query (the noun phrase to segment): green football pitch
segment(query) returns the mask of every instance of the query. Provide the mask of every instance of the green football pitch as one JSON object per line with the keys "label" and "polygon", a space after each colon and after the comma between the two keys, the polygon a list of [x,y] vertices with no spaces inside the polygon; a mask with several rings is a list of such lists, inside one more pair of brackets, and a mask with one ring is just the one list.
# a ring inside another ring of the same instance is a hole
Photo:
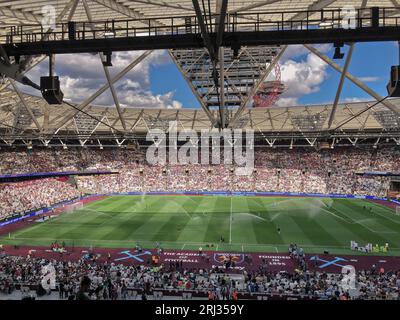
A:
{"label": "green football pitch", "polygon": [[[56,240],[70,245],[88,247],[133,248],[137,243],[146,248],[154,248],[158,242],[163,248],[197,250],[200,246],[205,249],[233,251],[264,252],[287,252],[289,243],[295,243],[303,247],[307,253],[319,253],[327,250],[331,253],[356,253],[350,250],[350,241],[353,240],[362,245],[369,243],[382,245],[389,243],[389,255],[400,255],[400,216],[396,216],[393,210],[374,203],[358,199],[306,198],[290,197],[197,196],[114,196],[90,203],[79,209],[16,231],[0,239],[0,243],[26,245],[48,245]],[[224,241],[219,241],[222,236]]]}

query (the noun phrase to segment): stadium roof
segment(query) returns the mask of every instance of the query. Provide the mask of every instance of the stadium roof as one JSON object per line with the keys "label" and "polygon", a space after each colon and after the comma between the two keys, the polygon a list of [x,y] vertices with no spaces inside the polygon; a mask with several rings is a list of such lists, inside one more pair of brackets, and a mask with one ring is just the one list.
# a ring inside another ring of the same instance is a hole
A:
{"label": "stadium roof", "polygon": [[[100,21],[115,19],[126,19],[127,17],[139,19],[146,19],[154,17],[163,17],[168,18],[172,16],[179,16],[183,17],[194,15],[195,12],[192,0],[170,0],[166,1],[156,0],[86,0],[92,13],[93,20]],[[396,7],[399,5],[397,0],[286,0],[229,0],[227,11],[229,13],[251,12],[255,14],[267,11],[293,11],[295,16],[295,11],[316,10],[331,8],[342,8],[348,5],[352,5],[357,8],[366,7]],[[21,23],[40,23],[42,20],[43,6],[48,5],[54,6],[59,17],[63,12],[64,14],[60,21],[67,21],[72,8],[73,13],[72,17],[74,21],[87,21],[86,13],[82,1],[70,0],[0,0],[1,25],[15,25]],[[210,0],[211,11],[216,13],[217,11],[219,0]],[[267,18],[273,20],[280,20],[281,16],[276,15]]]}
{"label": "stadium roof", "polygon": [[[254,108],[248,109],[234,128],[253,129],[261,132],[316,131],[328,129],[327,124],[328,116],[332,106],[331,104],[286,107]],[[210,121],[204,111],[200,109],[132,108],[125,108],[123,114],[129,131],[138,132],[145,132],[153,128],[168,129],[168,122],[177,121],[180,129],[192,129],[196,130],[211,129]],[[62,129],[71,133],[87,132],[95,129],[99,132],[109,132],[113,130],[84,114],[79,113],[73,117],[76,111],[66,104],[53,106],[48,104],[40,97],[24,94],[25,101],[31,105],[31,109],[42,128],[44,133],[56,133],[60,128],[60,123],[64,122],[67,117],[68,120]],[[400,123],[400,117],[395,115],[382,104],[378,104],[342,126],[342,130],[366,130],[370,129],[379,130],[384,129],[388,130],[395,129]],[[24,129],[32,132],[36,130],[35,124],[29,117],[16,92],[11,90],[3,90],[0,94],[0,118],[3,124],[7,124],[11,126],[19,125]],[[337,108],[337,113],[333,123],[334,127],[339,126],[355,115],[374,105],[377,101],[368,101],[364,102],[340,103]],[[88,106],[86,112],[119,130],[124,131],[119,120],[118,112],[114,107]],[[400,99],[390,99],[390,102],[396,106],[400,107]]]}
{"label": "stadium roof", "polygon": [[[208,74],[198,85],[199,79],[194,80],[190,70],[184,69],[194,58],[199,65],[208,64],[206,49],[170,50],[171,58],[176,64],[202,106],[202,109],[157,109],[121,108],[118,99],[118,93],[113,94],[115,106],[109,107],[94,106],[92,96],[80,104],[56,106],[49,105],[41,98],[22,93],[15,84],[6,79],[0,87],[0,127],[2,140],[12,142],[16,137],[28,139],[35,137],[56,138],[67,135],[74,135],[83,139],[96,134],[109,133],[115,134],[120,131],[125,133],[144,132],[151,128],[165,128],[167,121],[177,120],[182,128],[207,129],[212,127],[211,120],[218,118],[217,90],[207,95],[203,95],[204,89],[212,86],[212,75]],[[308,49],[342,74],[342,80],[348,79],[369,94],[372,100],[368,102],[311,106],[301,106],[286,108],[250,108],[251,98],[257,88],[266,78],[285,50],[287,46],[241,48],[250,57],[267,57],[269,61],[259,61],[253,64],[235,59],[224,61],[226,65],[237,64],[236,72],[246,79],[231,84],[226,81],[223,101],[231,107],[225,110],[230,126],[236,128],[252,128],[262,133],[295,132],[302,134],[341,127],[340,131],[374,131],[378,135],[383,132],[394,134],[399,128],[400,99],[387,100],[371,108],[381,97],[364,83],[349,73],[313,47],[306,45]],[[196,15],[192,0],[174,0],[170,1],[150,0],[16,0],[12,1],[0,0],[0,44],[11,26],[42,23],[43,19],[43,6],[50,5],[56,9],[56,23],[71,21],[79,22],[130,19],[135,19],[138,28],[154,24],[164,24],[163,18],[178,17],[183,18]],[[301,11],[342,8],[347,5],[353,5],[357,8],[376,7],[391,8],[390,17],[400,17],[400,5],[397,0],[361,0],[357,1],[331,0],[260,0],[246,1],[228,0],[227,13],[247,13],[245,21],[263,18],[279,22],[283,15],[274,12],[287,11],[286,19],[306,20],[307,16]],[[34,68],[45,56],[28,57],[20,63],[25,71]],[[210,0],[211,14],[217,14],[221,8],[222,0]],[[249,87],[245,74],[257,70],[258,74]],[[150,51],[146,51],[137,61],[133,61],[128,71],[147,57]],[[113,80],[105,78],[105,91],[113,88]],[[224,72],[230,77],[232,70]],[[338,91],[339,97],[341,89],[339,85]]]}

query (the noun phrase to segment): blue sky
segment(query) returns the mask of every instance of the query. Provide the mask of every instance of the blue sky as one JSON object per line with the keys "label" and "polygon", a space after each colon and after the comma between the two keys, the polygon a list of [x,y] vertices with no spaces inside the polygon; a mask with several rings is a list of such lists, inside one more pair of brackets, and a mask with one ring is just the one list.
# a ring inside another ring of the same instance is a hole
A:
{"label": "blue sky", "polygon": [[189,108],[196,108],[201,107],[199,103],[192,93],[191,90],[175,64],[171,62],[165,65],[160,66],[156,67],[152,66],[150,68],[150,80],[151,91],[155,93],[162,94],[169,92],[174,92],[174,98],[182,103],[183,106]]}
{"label": "blue sky", "polygon": [[[155,51],[116,84],[119,99],[122,106],[127,107],[196,108],[201,107],[181,74],[170,58],[166,51]],[[280,62],[282,78],[287,90],[276,104],[282,106],[288,106],[332,103],[335,96],[340,74],[302,46],[290,46],[285,53]],[[104,71],[97,55],[82,54],[78,55],[59,55],[56,59],[56,70],[61,79],[61,83],[66,98],[78,103],[86,99],[105,83]],[[397,42],[379,42],[377,43],[358,43],[355,47],[349,69],[350,73],[364,81],[371,88],[382,96],[386,96],[386,87],[389,77],[390,67],[399,63]],[[340,101],[351,101],[374,100],[369,95],[346,79]],[[141,54],[140,52],[118,52],[113,55],[113,67],[109,70],[113,76]],[[47,74],[47,60],[27,74],[31,79],[38,83],[40,76]],[[93,104],[110,106],[114,105],[110,92],[106,92],[93,102]],[[317,48],[329,57],[333,58],[333,49],[331,45],[321,45]],[[334,61],[343,66],[346,57],[342,60]],[[28,87],[24,86],[24,91],[34,93]],[[348,47],[344,46],[343,52],[347,53]]]}
{"label": "blue sky", "polygon": [[[372,43],[357,43],[353,51],[353,56],[349,68],[349,72],[362,80],[370,87],[382,96],[386,96],[386,85],[388,81],[390,67],[398,63],[398,50],[397,43],[391,42],[376,42]],[[167,92],[174,92],[174,98],[182,103],[186,107],[199,107],[199,104],[191,92],[185,81],[173,63],[168,64],[156,67],[151,67],[150,72],[150,78],[151,90],[155,93],[163,94]],[[314,92],[308,94],[298,95],[298,103],[303,104],[309,104],[330,103],[334,100],[337,88],[340,78],[340,74],[328,65],[325,70],[326,74],[323,81]],[[368,94],[348,80],[346,80],[343,89],[340,101],[374,100]],[[307,61],[307,56],[311,54],[306,50],[300,55],[291,57],[291,60],[298,62]],[[333,58],[333,47],[324,52],[328,57]],[[343,60],[333,60],[343,67],[347,55],[345,56]],[[346,54],[349,48],[347,45],[341,50]]]}
{"label": "blue sky", "polygon": [[[359,43],[355,45],[351,62],[348,70],[351,74],[364,81],[364,83],[382,96],[387,96],[386,85],[389,79],[390,67],[399,63],[398,60],[398,50],[397,43],[389,42],[378,42],[374,43]],[[327,70],[327,78],[320,86],[320,90],[312,94],[302,96],[299,100],[302,104],[313,104],[333,101],[335,97],[337,88],[340,78],[340,74],[332,68],[330,66]],[[373,100],[368,94],[350,81],[346,79],[341,96],[341,101],[350,100]],[[341,60],[334,61],[343,67],[346,56]],[[330,50],[326,55],[333,58],[333,50]],[[347,54],[348,50],[348,45],[342,51]]]}

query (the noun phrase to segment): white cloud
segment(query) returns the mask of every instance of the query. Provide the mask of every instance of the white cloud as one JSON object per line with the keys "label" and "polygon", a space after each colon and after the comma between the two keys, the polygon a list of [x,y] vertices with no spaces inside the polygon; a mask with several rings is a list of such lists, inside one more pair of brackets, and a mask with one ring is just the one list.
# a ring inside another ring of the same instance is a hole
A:
{"label": "white cloud", "polygon": [[[120,80],[114,84],[121,105],[127,107],[168,108],[181,108],[182,104],[178,101],[174,100],[174,92],[169,92],[162,94],[155,94],[151,92],[150,79],[150,67],[159,66],[170,63],[170,59],[166,50],[158,50],[153,52],[131,70]],[[66,99],[70,99],[72,102],[79,103],[88,98],[107,82],[101,62],[98,54],[87,54],[71,55],[57,55],[56,66],[56,71],[60,78],[61,85]],[[136,51],[130,52],[118,52],[113,54],[112,61],[113,67],[109,68],[111,77],[113,77],[140,56],[144,52]],[[34,82],[39,83],[40,76],[47,74],[47,60],[30,71],[28,75]],[[114,102],[111,94],[108,89],[92,103],[96,105],[113,106]],[[37,94],[39,92],[34,92],[24,85],[24,91]]]}
{"label": "white cloud", "polygon": [[326,70],[328,65],[315,55],[309,53],[306,58],[298,62],[291,59],[283,63],[281,67],[281,79],[285,86],[286,90],[276,104],[282,106],[292,106],[298,104],[298,100],[301,96],[317,92],[320,90],[320,86],[326,79],[328,75]]}
{"label": "white cloud", "polygon": [[380,77],[368,76],[364,77],[359,77],[358,79],[364,82],[375,82],[380,81]]}
{"label": "white cloud", "polygon": [[[301,45],[289,45],[283,55],[280,61],[280,63],[285,63],[286,61],[291,60],[297,58],[305,57],[306,55],[310,54],[310,52],[305,46]],[[322,44],[320,45],[315,45],[314,47],[320,52],[325,54],[331,50],[333,45],[329,44]]]}
{"label": "white cloud", "polygon": [[350,97],[352,98],[347,98],[343,101],[346,103],[355,103],[359,102],[368,101],[368,99],[364,98],[354,97]]}
{"label": "white cloud", "polygon": [[296,106],[298,103],[298,102],[297,98],[283,97],[282,97],[276,102],[277,106],[284,107]]}

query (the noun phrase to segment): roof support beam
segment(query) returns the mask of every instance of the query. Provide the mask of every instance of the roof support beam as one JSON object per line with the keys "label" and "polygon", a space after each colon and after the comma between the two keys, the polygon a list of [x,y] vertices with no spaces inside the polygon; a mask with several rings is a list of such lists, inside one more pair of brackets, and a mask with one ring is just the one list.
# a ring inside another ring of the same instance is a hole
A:
{"label": "roof support beam", "polygon": [[[103,64],[104,56],[102,53],[99,53],[99,57],[110,89],[119,117],[120,120],[124,130],[126,130],[126,126],[125,122],[118,98],[114,85],[111,80],[111,76],[109,71],[107,67]],[[89,22],[93,22],[93,18],[89,7],[86,0],[82,0],[86,14],[88,18]]]}
{"label": "roof support beam", "polygon": [[280,51],[270,64],[262,76],[256,84],[249,93],[246,99],[241,105],[235,114],[232,120],[229,124],[230,127],[233,127],[240,118],[245,109],[247,108],[249,103],[261,85],[272,71],[277,63],[278,63],[287,48],[287,46],[283,46]]}
{"label": "roof support beam", "polygon": [[[46,59],[46,55],[42,55],[31,59],[30,64],[31,65],[27,66],[24,70],[21,70],[21,75],[22,77],[29,71],[44,60]],[[9,78],[7,78],[7,80],[1,85],[0,86],[0,92],[10,86]]]}
{"label": "roof support beam", "polygon": [[[68,11],[69,9],[70,11],[67,22],[71,21],[72,18],[74,14],[79,1],[80,0],[70,0],[59,15],[57,17],[55,23],[60,23]],[[20,68],[20,70],[26,70],[27,66],[29,65],[34,57],[35,56],[29,56],[21,63]],[[49,28],[46,35],[42,38],[46,41],[53,30],[52,28]]]}
{"label": "roof support beam", "polygon": [[184,78],[187,83],[193,94],[196,98],[209,119],[213,127],[215,125],[216,121],[210,110],[208,108],[201,97],[197,91],[194,87],[193,84],[187,76],[187,75],[181,67],[178,62],[175,58],[170,49],[168,52],[172,60]]}
{"label": "roof support beam", "polygon": [[[24,106],[28,113],[31,119],[35,124],[35,125],[39,131],[41,131],[41,127],[31,109],[25,100],[25,99],[23,95],[18,88],[14,79],[9,78],[9,82],[10,82],[14,90],[18,96],[23,106]],[[8,56],[7,55],[4,51],[2,46],[0,43],[0,56],[2,56],[6,65],[10,65],[10,61]]]}
{"label": "roof support beam", "polygon": [[[219,85],[220,95],[219,101],[220,105],[219,109],[220,123],[221,127],[224,128],[226,127],[225,97],[225,74],[224,55],[225,49],[221,45],[225,27],[225,21],[227,10],[228,0],[217,0],[216,5],[216,10],[218,14],[218,20],[216,41],[214,50],[217,55],[218,52],[218,60],[213,63],[219,62],[219,83],[214,83],[218,87]],[[218,77],[213,81],[218,82]]]}
{"label": "roof support beam", "polygon": [[139,122],[142,118],[144,111],[144,109],[142,109],[139,114],[137,118],[132,126],[130,130],[133,131],[136,127]]}
{"label": "roof support beam", "polygon": [[217,8],[218,18],[217,32],[215,48],[215,52],[217,53],[222,42],[225,26],[226,13],[227,13],[228,0],[217,0],[217,5],[216,3]]}
{"label": "roof support beam", "polygon": [[220,106],[219,111],[221,127],[225,128],[226,121],[225,102],[225,76],[224,55],[224,48],[220,46],[219,51],[219,64],[220,68],[219,75],[219,85],[220,93],[219,91],[220,97]]}
{"label": "roof support beam", "polygon": [[[344,82],[345,80],[345,76],[348,70],[349,65],[351,60],[355,44],[356,43],[351,43],[343,69],[336,94],[333,106],[332,107],[328,122],[328,129],[331,129],[332,125],[335,115],[337,107],[343,87]],[[367,3],[368,0],[363,0],[361,7],[362,9],[366,7]]]}
{"label": "roof support beam", "polygon": [[17,19],[20,24],[25,23],[26,23],[26,21],[37,23],[41,23],[42,20],[42,16],[33,14],[31,13],[16,9],[11,9],[7,7],[0,7],[0,16],[8,17],[9,18],[13,18]]}
{"label": "roof support beam", "polygon": [[[366,85],[360,80],[348,72],[345,72],[345,77],[351,81],[370,95],[378,101],[382,100],[384,98],[381,96],[373,90]],[[312,46],[308,45],[304,45],[307,49],[313,53],[328,64],[337,71],[341,73],[343,72],[343,69],[337,64],[330,59],[325,55],[320,52],[315,48]],[[389,109],[397,114],[400,114],[400,109],[389,101],[385,100],[386,101],[382,101],[382,104],[386,106]]]}
{"label": "roof support beam", "polygon": [[35,124],[35,125],[40,132],[42,129],[40,125],[32,111],[32,110],[27,103],[23,95],[17,86],[14,80],[13,79],[9,79],[10,82],[14,90],[17,94],[23,106],[24,106],[28,113],[31,119]]}
{"label": "roof support beam", "polygon": [[215,57],[214,47],[213,46],[208,32],[200,6],[198,0],[192,0],[193,4],[196,14],[201,33],[204,43],[205,47],[208,49],[210,56],[212,60],[216,60]]}
{"label": "roof support beam", "polygon": [[[283,46],[280,52],[274,60],[273,60],[263,76],[248,96],[246,100],[239,108],[229,126],[234,126],[246,108],[248,103],[252,98],[260,86],[272,71],[275,65],[279,60],[285,51],[288,46]],[[309,6],[307,10],[319,10],[335,2],[337,0],[317,0]],[[291,20],[303,20],[307,17],[305,13],[299,13],[294,16]]]}
{"label": "roof support beam", "polygon": [[[66,124],[72,119],[81,111],[87,108],[90,103],[91,103],[109,88],[109,84],[107,83],[106,83],[97,91],[90,97],[87,99],[76,108],[80,109],[75,111],[72,114],[68,115],[62,120],[60,122],[58,125],[59,128],[63,127]],[[153,52],[149,50],[150,51],[146,51],[135,60],[132,62],[120,72],[113,78],[111,79],[111,83],[113,84],[118,81],[123,77],[131,70],[141,62],[148,56]]]}
{"label": "roof support beam", "polygon": [[228,14],[232,14],[240,12],[248,11],[252,9],[258,8],[264,6],[278,2],[280,2],[283,0],[268,0],[266,1],[253,3],[253,4],[243,6],[235,9],[231,9]]}
{"label": "roof support beam", "polygon": [[165,8],[169,8],[181,10],[193,11],[193,7],[188,7],[180,5],[182,4],[176,3],[170,3],[165,1],[161,2],[154,1],[150,0],[131,0],[131,2],[146,4],[150,5],[157,6]]}
{"label": "roof support beam", "polygon": [[100,4],[106,7],[122,14],[129,17],[136,19],[143,19],[143,23],[147,25],[152,27],[159,26],[163,26],[163,24],[157,21],[148,19],[145,15],[121,4],[117,2],[114,0],[90,0],[96,3]]}
{"label": "roof support beam", "polygon": [[[307,11],[313,11],[320,10],[326,7],[327,7],[337,1],[338,0],[317,0],[310,5],[308,6]],[[291,19],[294,20],[303,20],[307,18],[307,14],[306,12],[302,12],[297,14]]]}
{"label": "roof support beam", "polygon": [[328,129],[330,129],[332,125],[332,123],[334,119],[337,107],[343,87],[344,82],[346,77],[345,76],[347,72],[352,56],[354,47],[354,43],[353,42],[350,46],[345,63],[338,86],[333,106],[332,107],[328,122]]}

